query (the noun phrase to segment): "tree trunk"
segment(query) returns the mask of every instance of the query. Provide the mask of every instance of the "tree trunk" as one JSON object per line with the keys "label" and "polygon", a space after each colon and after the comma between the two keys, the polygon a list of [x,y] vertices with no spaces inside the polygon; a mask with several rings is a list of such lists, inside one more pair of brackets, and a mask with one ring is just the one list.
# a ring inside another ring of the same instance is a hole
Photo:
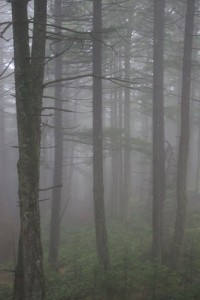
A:
{"label": "tree trunk", "polygon": [[107,235],[106,222],[105,218],[104,195],[103,172],[103,158],[102,135],[102,78],[101,80],[102,72],[102,5],[101,0],[98,1],[94,0],[93,3],[93,180],[94,206],[95,222],[96,236],[96,240],[97,252],[100,263],[105,270],[107,270],[109,266],[109,255]]}
{"label": "tree trunk", "polygon": [[18,259],[15,276],[13,300],[39,300],[44,299],[45,295],[44,279],[42,257],[42,250],[40,230],[39,197],[39,177],[40,155],[40,124],[42,101],[44,66],[46,31],[46,1],[34,0],[34,7],[33,34],[31,57],[29,46],[29,32],[27,6],[27,0],[12,1],[13,36],[14,40],[15,83],[16,95],[17,120],[19,149],[18,172],[19,186],[20,228],[20,235],[18,255]]}
{"label": "tree trunk", "polygon": [[176,267],[180,260],[181,250],[183,243],[185,229],[186,213],[187,189],[187,177],[189,145],[189,139],[190,131],[189,127],[190,115],[190,101],[191,79],[192,57],[193,30],[194,22],[195,0],[187,0],[187,7],[185,27],[184,49],[183,60],[182,87],[181,102],[181,132],[179,146],[178,166],[177,177],[177,207],[176,216],[174,237],[173,242],[173,267]]}
{"label": "tree trunk", "polygon": [[[111,216],[116,217],[118,212],[118,202],[119,204],[118,197],[118,145],[117,136],[116,134],[118,125],[117,104],[117,100],[118,95],[117,92],[117,88],[115,85],[114,88],[111,84],[110,102],[111,100],[110,107],[110,118],[111,138],[111,192],[110,196],[111,208]],[[116,73],[116,66],[114,70]],[[112,68],[111,70],[111,75],[112,73]]]}
{"label": "tree trunk", "polygon": [[[55,114],[54,127],[55,125],[54,134],[55,143],[54,160],[53,188],[54,187],[58,186],[62,184],[62,169],[63,147],[62,120],[62,85],[58,84],[55,88]],[[59,251],[60,229],[60,221],[61,199],[61,186],[53,189],[51,215],[50,234],[49,257],[49,261],[52,266],[56,267],[58,260]],[[55,80],[62,78],[62,58],[59,54],[61,46],[61,42],[57,42],[55,48],[55,54],[58,55],[55,61]],[[56,34],[60,34],[61,32],[60,28],[62,24],[61,17],[61,0],[55,0],[55,16]]]}
{"label": "tree trunk", "polygon": [[[123,190],[123,221],[127,221],[129,217],[130,192],[131,174],[131,160],[130,139],[131,134],[130,121],[131,115],[130,94],[130,89],[128,85],[125,89],[124,94],[124,177],[123,181],[124,185]],[[130,66],[131,50],[131,37],[132,31],[130,27],[130,21],[128,22],[127,37],[127,43],[125,47],[125,62],[124,60],[125,69],[124,71],[126,80],[130,80],[130,70],[131,64]]]}
{"label": "tree trunk", "polygon": [[198,134],[197,151],[197,169],[196,173],[195,190],[195,196],[199,197],[199,191],[200,193],[199,189],[200,181],[200,111],[199,109],[198,116]]}
{"label": "tree trunk", "polygon": [[163,204],[165,196],[165,163],[164,140],[165,142],[164,133],[164,106],[163,83],[164,72],[163,71],[164,47],[164,26],[165,4],[165,0],[154,0],[154,42],[153,57],[154,61],[153,70],[153,212],[152,221],[153,231],[152,250],[153,258],[157,263],[161,262],[162,249],[163,229]]}
{"label": "tree trunk", "polygon": [[[8,179],[7,174],[7,162],[8,164],[7,157],[6,136],[6,131],[5,112],[4,114],[5,106],[4,89],[5,81],[0,78],[0,84],[1,82],[0,89],[1,98],[0,107],[0,158],[0,167],[3,171],[0,176],[0,186],[2,203],[1,204],[1,210],[0,214],[1,216],[1,220],[5,221],[7,216],[8,216],[8,206],[6,194],[6,187]],[[3,39],[0,38],[0,73],[1,75],[4,69],[4,46]]]}
{"label": "tree trunk", "polygon": [[[119,198],[119,215],[122,216],[123,214],[123,195],[124,177],[124,167],[123,142],[123,91],[120,87],[118,90],[118,104],[119,114],[118,119],[120,135],[119,136],[119,150],[118,152],[119,156],[118,160],[119,169],[118,180],[119,184],[118,188]],[[122,59],[123,58],[119,57],[119,69],[122,70]]]}

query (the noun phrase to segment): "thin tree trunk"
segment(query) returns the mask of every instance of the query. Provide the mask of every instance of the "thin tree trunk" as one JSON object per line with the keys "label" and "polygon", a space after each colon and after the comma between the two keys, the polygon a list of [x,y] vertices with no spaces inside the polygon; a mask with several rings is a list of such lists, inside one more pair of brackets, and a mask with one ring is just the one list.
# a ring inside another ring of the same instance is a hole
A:
{"label": "thin tree trunk", "polygon": [[[116,177],[115,164],[115,160],[114,158],[115,154],[115,149],[114,151],[115,146],[114,127],[114,102],[113,91],[111,87],[110,96],[110,127],[112,131],[111,132],[111,172],[111,182],[110,201],[110,210],[111,216],[115,216],[115,212],[116,204],[115,200],[116,183],[115,179]],[[112,74],[112,69],[111,72]]]}
{"label": "thin tree trunk", "polygon": [[187,7],[185,29],[184,49],[183,60],[182,86],[181,103],[181,131],[179,147],[178,165],[177,178],[177,207],[176,216],[174,237],[173,242],[173,267],[176,267],[179,262],[181,254],[181,249],[183,245],[184,235],[185,230],[186,212],[187,190],[187,176],[188,164],[189,142],[190,130],[189,126],[190,120],[190,101],[191,79],[192,57],[193,30],[194,22],[195,0],[187,0]]}
{"label": "thin tree trunk", "polygon": [[97,252],[100,264],[103,266],[104,270],[107,270],[109,266],[109,255],[107,233],[105,216],[104,195],[103,172],[103,158],[102,135],[102,82],[101,78],[102,74],[102,4],[101,0],[97,1],[93,0],[93,180],[94,190],[93,188],[94,198],[94,210],[95,218],[96,240]]}
{"label": "thin tree trunk", "polygon": [[196,175],[195,190],[195,196],[199,197],[199,193],[200,177],[200,111],[199,109],[198,116],[198,136],[197,151],[197,170]]}
{"label": "thin tree trunk", "polygon": [[[72,141],[68,143],[67,156],[70,157],[70,161],[69,166],[67,163],[66,179],[67,177],[66,189],[68,197],[67,197],[66,201],[70,201],[73,191],[73,184],[74,164],[75,161],[74,156],[76,147],[76,143]],[[69,119],[69,124],[67,121],[67,127],[76,127],[77,123],[77,103],[75,99],[73,105],[72,111],[73,109],[73,117]],[[70,107],[66,107],[66,109],[70,109]],[[72,139],[73,141],[73,137],[72,135]]]}
{"label": "thin tree trunk", "polygon": [[45,291],[42,256],[42,250],[40,230],[39,197],[39,177],[40,155],[40,124],[42,101],[44,68],[46,24],[46,1],[34,0],[34,7],[33,34],[31,57],[29,46],[29,35],[27,5],[27,0],[12,1],[13,36],[14,40],[15,83],[16,95],[17,120],[19,147],[18,173],[19,185],[20,229],[20,234],[18,255],[18,259],[15,276],[13,300],[42,300],[45,296]]}
{"label": "thin tree trunk", "polygon": [[[5,113],[4,114],[5,107],[4,86],[5,83],[4,80],[1,80],[0,93],[0,122],[0,167],[3,172],[1,172],[0,180],[1,200],[2,198],[1,211],[1,219],[5,221],[7,214],[7,210],[6,187],[8,178],[7,177],[7,159],[6,138],[6,134]],[[3,39],[0,39],[0,74],[3,72],[4,68],[4,50]]]}
{"label": "thin tree trunk", "polygon": [[[140,163],[139,161],[141,173],[140,174],[140,178],[139,185],[140,189],[139,196],[140,201],[143,201],[147,199],[147,190],[148,164],[148,160],[147,156],[143,153],[141,153],[140,156]],[[149,140],[148,133],[148,116],[145,112],[145,107],[146,103],[144,101],[141,106],[141,118],[142,122],[141,135],[140,133],[141,138],[147,141]]]}
{"label": "thin tree trunk", "polygon": [[[119,215],[122,216],[123,214],[123,195],[124,177],[124,164],[123,145],[123,93],[122,95],[123,90],[120,88],[119,87],[118,94],[119,92],[118,98],[119,104],[118,102],[119,114],[118,120],[119,126],[120,135],[119,138],[119,163],[118,161],[119,167],[119,175],[118,173],[119,179],[118,178],[119,185],[118,187],[119,191]],[[119,61],[119,69],[122,70],[122,60],[120,56]]]}
{"label": "thin tree trunk", "polygon": [[[111,99],[110,108],[110,127],[112,131],[111,132],[111,183],[111,192],[110,196],[111,208],[111,215],[115,217],[117,216],[118,206],[118,166],[117,162],[118,156],[117,158],[118,151],[117,147],[118,147],[117,143],[116,134],[118,117],[117,112],[117,90],[115,85],[114,88],[111,84],[111,88],[110,101]],[[116,67],[115,70],[116,72]],[[111,72],[112,74],[112,69]]]}
{"label": "thin tree trunk", "polygon": [[152,221],[153,231],[152,250],[153,258],[157,263],[161,263],[162,250],[163,228],[163,205],[165,197],[165,170],[164,131],[164,106],[163,81],[164,74],[163,70],[164,48],[164,26],[165,4],[165,0],[154,0],[154,44],[153,57],[154,61],[153,70],[153,212]]}
{"label": "thin tree trunk", "polygon": [[[131,174],[131,160],[130,139],[131,134],[130,121],[131,115],[130,94],[130,89],[128,86],[125,88],[124,95],[124,145],[124,177],[123,181],[124,185],[123,190],[123,219],[126,223],[129,217],[130,192]],[[125,67],[125,78],[130,81],[130,70],[131,64],[130,66],[131,50],[131,35],[132,31],[130,27],[130,22],[128,22],[127,39],[127,43],[125,49],[125,63],[124,61]]]}
{"label": "thin tree trunk", "polygon": [[[55,125],[54,134],[55,143],[54,160],[54,164],[53,185],[54,187],[58,186],[62,184],[63,145],[62,122],[62,85],[57,84],[55,88],[55,112],[54,127]],[[49,258],[50,264],[54,267],[56,267],[58,262],[59,249],[60,237],[60,221],[61,199],[61,187],[53,188],[52,199],[51,217],[50,230]],[[62,59],[61,55],[59,55],[61,44],[60,42],[57,42],[55,48],[55,52],[58,56],[55,60],[55,80],[62,78]],[[60,34],[61,32],[60,28],[62,24],[61,15],[61,0],[55,0],[55,16],[56,34]]]}
{"label": "thin tree trunk", "polygon": [[[117,215],[119,211],[119,193],[118,186],[119,184],[118,179],[119,179],[118,175],[121,170],[119,169],[118,160],[118,153],[119,149],[118,140],[118,130],[117,132],[118,126],[118,91],[116,85],[114,88],[114,93],[113,110],[114,124],[113,122],[114,131],[114,142],[113,161],[113,177],[112,175],[113,183],[113,194],[114,202],[113,200],[114,205],[113,209],[115,217]],[[115,69],[117,72],[116,66]],[[115,134],[116,131],[117,134]]]}

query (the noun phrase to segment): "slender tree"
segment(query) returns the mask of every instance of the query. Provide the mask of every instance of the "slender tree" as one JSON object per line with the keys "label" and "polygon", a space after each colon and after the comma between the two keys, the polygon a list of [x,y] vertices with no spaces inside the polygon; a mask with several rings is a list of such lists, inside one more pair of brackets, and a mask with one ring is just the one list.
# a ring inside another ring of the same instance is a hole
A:
{"label": "slender tree", "polygon": [[[197,145],[197,168],[196,175],[195,190],[195,194],[198,198],[199,196],[199,190],[200,174],[200,126],[198,126],[198,133],[197,142],[198,140]],[[200,111],[199,109],[198,116],[198,124],[200,124]]]}
{"label": "slender tree", "polygon": [[[124,152],[124,172],[123,185],[124,183],[123,192],[123,219],[126,223],[129,217],[128,215],[129,209],[130,195],[131,173],[131,155],[130,144],[131,128],[130,124],[131,118],[131,98],[130,89],[128,86],[125,88],[124,95],[124,145],[125,143]],[[127,23],[128,28],[127,31],[127,39],[124,53],[125,57],[124,64],[125,69],[124,71],[126,80],[130,80],[130,75],[131,63],[130,65],[131,57],[131,36],[132,32],[130,19]]]}
{"label": "slender tree", "polygon": [[[119,170],[118,174],[118,178],[119,186],[118,184],[119,202],[119,213],[122,217],[123,211],[123,207],[124,203],[123,198],[124,176],[124,170],[123,143],[123,99],[123,92],[121,88],[119,88],[118,91],[118,108],[119,114],[118,118],[119,130],[120,133],[119,138],[119,142],[118,161],[118,166]],[[119,61],[119,69],[122,70],[122,59],[120,56]]]}
{"label": "slender tree", "polygon": [[179,146],[178,166],[177,177],[177,207],[176,214],[175,229],[173,243],[173,265],[174,267],[179,263],[184,236],[185,229],[186,213],[187,189],[187,177],[189,145],[190,130],[189,126],[190,120],[190,102],[191,80],[192,58],[193,31],[194,24],[195,0],[188,0],[187,3],[186,19],[185,24],[184,50],[183,57],[182,85],[181,100],[181,130]]}
{"label": "slender tree", "polygon": [[[1,76],[0,79],[0,96],[1,100],[0,107],[0,142],[1,140],[0,149],[0,164],[1,170],[5,170],[2,172],[1,177],[0,184],[2,193],[1,194],[2,200],[1,215],[4,219],[6,215],[6,189],[7,171],[6,162],[7,164],[6,143],[6,131],[5,114],[4,112],[5,106],[4,87],[5,81],[1,80]],[[3,40],[4,39],[0,38],[0,74],[2,74],[4,70],[4,45]]]}
{"label": "slender tree", "polygon": [[96,239],[96,244],[98,257],[101,265],[103,266],[104,270],[107,270],[109,266],[109,255],[107,233],[105,216],[104,197],[103,169],[103,156],[102,133],[102,67],[102,0],[93,0],[93,178],[94,208],[95,219]]}
{"label": "slender tree", "polygon": [[[113,87],[111,84],[111,92],[110,97],[111,101],[110,106],[110,126],[112,130],[111,133],[111,140],[112,144],[111,155],[111,176],[112,180],[111,185],[111,194],[110,198],[111,204],[111,215],[115,217],[118,215],[119,211],[119,191],[118,187],[119,185],[118,181],[119,177],[118,176],[119,172],[118,167],[118,143],[116,134],[118,126],[118,89],[116,85]],[[115,62],[114,71],[115,72],[117,72],[117,66]],[[111,68],[111,73],[113,72]]]}
{"label": "slender tree", "polygon": [[19,189],[20,225],[20,233],[17,268],[16,266],[13,300],[42,300],[45,296],[42,250],[40,231],[39,196],[39,176],[40,154],[40,125],[42,101],[45,49],[46,31],[46,11],[47,1],[34,0],[34,7],[32,49],[30,49],[29,24],[28,13],[28,0],[19,0],[17,1],[12,1],[12,14],[13,28],[14,50],[15,78],[17,120],[19,151],[18,169]]}
{"label": "slender tree", "polygon": [[[59,249],[60,229],[60,220],[61,198],[61,188],[60,186],[62,182],[62,169],[63,147],[62,122],[62,85],[59,84],[55,86],[55,114],[54,127],[55,125],[54,134],[55,141],[54,162],[53,187],[57,187],[53,189],[52,200],[51,218],[50,231],[49,259],[50,264],[55,267],[57,265]],[[62,79],[62,58],[60,54],[61,44],[60,42],[56,42],[55,53],[57,57],[55,60],[55,80]],[[61,12],[62,7],[61,4],[61,0],[55,0],[55,34],[60,34],[61,32],[62,19]]]}
{"label": "slender tree", "polygon": [[163,204],[165,196],[165,166],[164,137],[164,106],[163,83],[163,75],[164,41],[164,26],[165,4],[165,0],[154,0],[154,40],[153,57],[154,61],[153,68],[153,214],[152,218],[153,234],[152,247],[153,257],[158,263],[161,262],[162,247],[163,229]]}

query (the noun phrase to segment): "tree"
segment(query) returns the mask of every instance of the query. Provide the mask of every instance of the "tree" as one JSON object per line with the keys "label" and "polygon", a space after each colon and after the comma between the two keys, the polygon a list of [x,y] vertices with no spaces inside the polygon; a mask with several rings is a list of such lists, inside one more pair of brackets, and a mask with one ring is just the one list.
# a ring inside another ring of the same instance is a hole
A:
{"label": "tree", "polygon": [[[0,75],[0,93],[1,97],[0,110],[1,111],[0,118],[0,138],[1,142],[0,151],[0,165],[2,170],[3,170],[0,182],[2,194],[1,195],[2,199],[1,218],[2,220],[2,216],[5,221],[6,211],[6,189],[5,189],[7,177],[6,174],[7,169],[6,164],[7,156],[6,145],[6,133],[5,114],[3,110],[4,110],[5,106],[4,91],[4,87],[5,81],[2,80]],[[4,46],[3,39],[0,38],[0,74],[2,74],[4,70],[4,66],[3,62],[4,58]]]}
{"label": "tree", "polygon": [[164,41],[164,30],[165,0],[154,0],[154,41],[153,58],[154,62],[153,67],[153,214],[152,218],[153,226],[153,238],[152,245],[153,257],[158,263],[161,261],[162,247],[163,225],[163,204],[165,196],[165,170],[164,131],[164,106],[163,83],[163,77]]}
{"label": "tree", "polygon": [[[55,109],[54,132],[55,145],[54,158],[53,191],[52,198],[51,218],[50,231],[49,259],[50,264],[53,266],[57,266],[59,248],[60,230],[60,220],[61,198],[61,188],[60,186],[62,182],[62,168],[63,146],[62,123],[62,85],[59,84],[55,86]],[[61,43],[57,40],[55,48],[55,55],[57,56],[55,60],[55,80],[58,80],[62,78],[62,58],[60,53]],[[61,1],[57,0],[55,3],[55,34],[60,34],[61,32],[62,18],[61,13]]]}
{"label": "tree", "polygon": [[193,31],[194,24],[195,0],[187,0],[187,6],[185,26],[184,43],[183,63],[182,80],[181,103],[181,131],[179,145],[178,165],[177,176],[177,207],[176,214],[175,229],[173,243],[173,266],[175,267],[178,263],[180,259],[181,250],[183,243],[185,229],[186,213],[187,189],[187,177],[189,145],[190,131],[190,102],[191,80],[192,58]]}
{"label": "tree", "polygon": [[107,270],[109,266],[109,255],[107,234],[105,217],[104,196],[103,169],[103,156],[102,133],[102,67],[102,0],[97,1],[93,0],[93,34],[92,32],[93,39],[93,177],[94,209],[95,218],[96,240],[96,244],[98,257],[101,265],[103,266],[104,270]]}
{"label": "tree", "polygon": [[[124,97],[124,139],[125,143],[124,152],[124,171],[123,186],[124,184],[123,191],[123,219],[125,222],[127,221],[129,216],[128,216],[130,197],[131,174],[131,151],[130,146],[131,128],[130,124],[131,118],[131,106],[130,89],[128,85],[126,88],[125,86]],[[125,46],[125,50],[124,53],[125,57],[124,62],[124,68],[125,78],[130,81],[131,55],[131,39],[132,31],[131,24],[130,20],[128,20],[127,25],[128,26],[127,31],[127,42]]]}
{"label": "tree", "polygon": [[45,294],[42,252],[40,229],[39,198],[39,176],[40,154],[40,124],[42,105],[43,83],[46,33],[46,11],[47,1],[34,0],[34,5],[33,32],[31,50],[30,47],[29,25],[27,0],[20,0],[18,1],[12,1],[12,14],[13,28],[14,50],[15,76],[16,103],[19,152],[18,169],[19,191],[20,225],[20,235],[19,242],[18,259],[15,276],[13,300],[39,300],[44,299]]}

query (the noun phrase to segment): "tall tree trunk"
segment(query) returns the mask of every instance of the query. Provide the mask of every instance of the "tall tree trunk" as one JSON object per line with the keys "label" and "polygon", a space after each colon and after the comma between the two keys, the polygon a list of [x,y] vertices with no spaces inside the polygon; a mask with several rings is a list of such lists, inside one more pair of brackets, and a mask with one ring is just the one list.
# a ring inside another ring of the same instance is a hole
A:
{"label": "tall tree trunk", "polygon": [[[112,175],[113,183],[113,194],[114,202],[112,203],[115,203],[113,209],[115,215],[116,217],[119,211],[119,193],[118,186],[119,184],[118,179],[119,179],[118,175],[121,170],[119,170],[118,159],[118,153],[119,149],[118,140],[118,130],[117,132],[118,126],[118,90],[116,85],[114,88],[114,94],[113,109],[114,125],[113,123],[114,130],[114,143],[113,162],[113,177]],[[115,70],[117,73],[117,66],[115,66]],[[116,131],[117,134],[115,134]]]}
{"label": "tall tree trunk", "polygon": [[[5,113],[4,114],[5,106],[4,87],[5,83],[3,79],[0,82],[1,83],[0,88],[0,99],[1,97],[0,104],[0,167],[3,172],[1,172],[0,180],[1,200],[2,198],[1,209],[1,220],[5,221],[6,220],[7,212],[6,189],[6,183],[8,179],[7,176],[7,163],[6,134]],[[1,75],[4,69],[4,48],[3,39],[0,38],[0,73]]]}
{"label": "tall tree trunk", "polygon": [[[49,256],[49,261],[52,266],[56,267],[58,260],[59,249],[60,231],[60,221],[61,199],[61,187],[58,187],[62,182],[62,169],[63,147],[62,120],[62,85],[57,84],[55,88],[55,114],[54,127],[55,125],[54,134],[55,144],[54,161],[53,187],[57,187],[53,189],[52,200],[51,216],[50,233]],[[58,56],[55,60],[55,80],[62,78],[62,58],[59,54],[61,46],[61,42],[57,42],[55,48],[55,52]],[[61,32],[60,28],[62,24],[61,15],[61,0],[55,0],[55,18],[56,34],[60,34]]]}
{"label": "tall tree trunk", "polygon": [[161,262],[162,249],[163,229],[163,204],[165,196],[165,170],[164,133],[164,106],[163,83],[164,72],[163,71],[164,47],[164,26],[165,4],[165,0],[154,0],[154,44],[153,57],[154,61],[153,70],[153,212],[152,221],[153,231],[152,250],[153,258],[157,263]]}
{"label": "tall tree trunk", "polygon": [[[147,194],[150,193],[146,190],[148,190],[148,184],[149,186],[148,179],[149,166],[148,161],[149,159],[144,153],[140,153],[140,162],[139,160],[140,168],[140,176],[139,185],[140,189],[139,196],[140,201],[144,201],[145,200],[147,205],[148,205],[147,200],[148,199]],[[141,138],[147,141],[148,142],[149,141],[148,130],[149,132],[148,116],[145,112],[146,107],[146,103],[143,101],[141,105],[141,124],[142,122],[141,129],[141,135],[140,133]]]}
{"label": "tall tree trunk", "polygon": [[[112,131],[111,132],[111,184],[111,192],[110,196],[111,208],[111,214],[114,218],[115,217],[117,216],[118,208],[118,166],[117,162],[118,156],[117,141],[116,136],[117,138],[116,132],[118,123],[117,106],[117,98],[118,96],[117,91],[117,87],[111,84],[110,103],[110,127]],[[116,65],[114,71],[116,72]],[[113,71],[111,68],[111,73],[113,73]]]}
{"label": "tall tree trunk", "polygon": [[196,174],[195,191],[195,196],[199,196],[199,192],[200,178],[200,111],[199,109],[198,116],[198,134],[197,151],[197,169]]}
{"label": "tall tree trunk", "polygon": [[[130,121],[131,115],[130,94],[130,89],[128,85],[125,89],[124,94],[124,148],[124,177],[123,181],[124,185],[123,190],[123,219],[126,223],[129,217],[129,210],[130,194],[131,172],[131,160],[130,139],[131,134]],[[126,80],[130,80],[130,70],[131,64],[130,66],[131,52],[131,37],[132,31],[130,27],[130,21],[128,22],[127,37],[127,43],[125,47],[125,62],[124,60],[125,69],[124,71]]]}
{"label": "tall tree trunk", "polygon": [[192,57],[193,30],[194,22],[195,0],[187,0],[187,7],[185,27],[184,49],[183,60],[182,87],[181,102],[181,132],[179,146],[178,166],[177,177],[177,206],[175,228],[173,243],[173,266],[176,267],[180,259],[181,250],[183,243],[185,229],[186,213],[187,189],[187,177],[189,145],[189,140],[190,130],[189,126],[190,120],[190,101],[191,79]]}
{"label": "tall tree trunk", "polygon": [[[67,177],[67,187],[66,187],[68,198],[66,201],[70,201],[72,194],[73,188],[72,183],[73,183],[74,165],[75,160],[74,156],[76,147],[76,143],[72,141],[70,143],[69,141],[67,155],[71,158],[69,166],[67,166],[66,179]],[[72,111],[73,109],[73,116],[69,121],[68,125],[67,125],[70,129],[70,127],[74,127],[75,128],[77,124],[77,103],[75,99],[73,105]],[[69,109],[70,109],[70,107],[66,107]],[[72,139],[73,141],[73,137],[72,135]]]}
{"label": "tall tree trunk", "polygon": [[93,178],[94,207],[95,221],[96,237],[96,244],[98,257],[101,265],[103,266],[104,270],[107,270],[109,266],[109,255],[107,233],[105,216],[104,195],[103,172],[103,158],[102,135],[102,69],[102,1],[100,0],[99,1],[93,0]]}
{"label": "tall tree trunk", "polygon": [[17,114],[17,120],[19,147],[18,173],[19,185],[20,229],[20,235],[18,255],[18,259],[15,276],[13,300],[39,300],[44,299],[45,295],[42,255],[42,250],[40,230],[39,197],[39,177],[40,155],[40,125],[42,101],[44,66],[46,31],[46,1],[34,0],[34,7],[33,32],[31,57],[29,46],[29,32],[27,6],[27,0],[12,1],[12,10],[14,49],[15,75],[16,102]]}
{"label": "tall tree trunk", "polygon": [[[115,157],[114,159],[115,153],[115,144],[114,129],[115,131],[114,124],[114,117],[115,119],[114,112],[114,97],[112,87],[111,85],[110,98],[110,119],[111,137],[111,177],[111,182],[110,201],[110,210],[111,216],[115,216],[116,203],[115,200],[115,194],[117,185],[116,184],[116,178],[115,161]],[[111,72],[112,74],[112,69]]]}
{"label": "tall tree trunk", "polygon": [[[118,90],[118,104],[119,114],[118,119],[120,135],[119,136],[119,153],[118,151],[119,157],[119,163],[118,161],[119,169],[118,179],[119,185],[118,187],[119,191],[119,215],[122,216],[123,212],[123,195],[124,177],[124,162],[123,157],[124,159],[123,150],[123,93],[122,95],[123,91],[120,87]],[[120,56],[119,61],[119,69],[122,70],[122,60]]]}

